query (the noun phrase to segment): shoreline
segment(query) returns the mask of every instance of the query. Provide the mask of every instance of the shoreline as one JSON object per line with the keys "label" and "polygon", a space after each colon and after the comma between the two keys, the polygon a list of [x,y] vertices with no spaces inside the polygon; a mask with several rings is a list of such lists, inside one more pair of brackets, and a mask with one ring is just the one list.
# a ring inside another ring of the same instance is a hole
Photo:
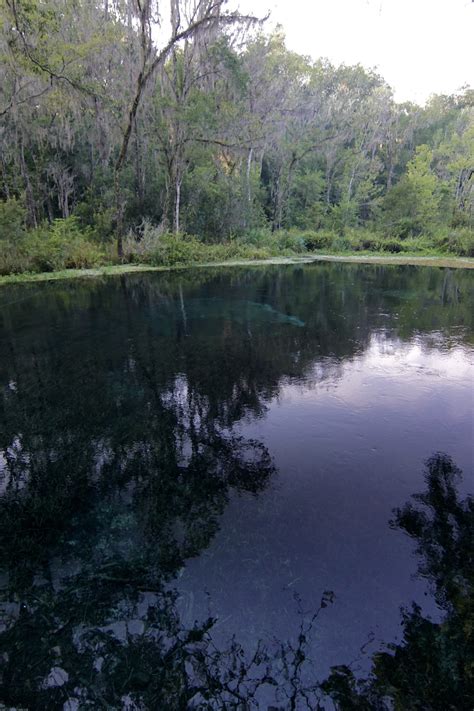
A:
{"label": "shoreline", "polygon": [[78,278],[86,278],[117,275],[141,272],[164,272],[196,268],[224,267],[237,266],[252,266],[306,264],[322,262],[358,263],[363,264],[424,266],[460,269],[474,269],[474,258],[465,257],[425,256],[391,256],[376,254],[363,255],[345,254],[314,254],[302,256],[271,257],[264,259],[251,259],[231,260],[220,262],[196,263],[168,266],[154,266],[142,264],[134,264],[112,265],[82,269],[71,269],[54,272],[11,274],[0,277],[0,286],[5,285],[23,283],[66,280]]}

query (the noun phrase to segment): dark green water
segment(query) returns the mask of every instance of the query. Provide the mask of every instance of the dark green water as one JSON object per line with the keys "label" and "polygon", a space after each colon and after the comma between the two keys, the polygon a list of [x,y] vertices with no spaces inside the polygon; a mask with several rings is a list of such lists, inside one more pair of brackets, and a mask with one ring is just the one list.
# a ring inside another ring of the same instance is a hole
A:
{"label": "dark green water", "polygon": [[[447,611],[432,589],[445,584],[432,565],[415,577],[421,559],[413,540],[419,529],[393,523],[394,511],[427,486],[425,460],[455,463],[464,473],[456,477],[456,497],[472,491],[473,425],[474,281],[472,272],[441,269],[327,264],[199,270],[2,288],[0,294],[0,706],[37,709],[128,708],[242,708],[244,696],[249,707],[308,708],[293,687],[324,679],[331,666],[351,663],[356,675],[369,672],[372,654],[388,642],[401,643],[400,607],[416,601],[436,624]],[[244,661],[248,665],[259,643],[268,655],[254,660],[261,681],[269,664],[274,682],[231,696]],[[324,602],[305,642],[305,670],[293,677],[285,663],[297,645],[300,625],[307,625]]]}

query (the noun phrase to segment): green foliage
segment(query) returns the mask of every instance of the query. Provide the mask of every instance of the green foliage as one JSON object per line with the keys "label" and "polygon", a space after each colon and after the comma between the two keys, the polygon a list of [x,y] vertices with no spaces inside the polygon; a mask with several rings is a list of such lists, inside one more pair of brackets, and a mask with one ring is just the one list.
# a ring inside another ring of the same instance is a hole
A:
{"label": "green foliage", "polygon": [[[348,229],[342,234],[328,230],[315,231],[291,229],[272,232],[268,229],[254,229],[243,235],[223,242],[209,243],[187,234],[170,234],[144,220],[138,233],[130,232],[124,242],[124,260],[130,263],[157,266],[169,266],[220,262],[244,259],[256,259],[318,253],[373,253],[430,255],[435,254],[452,254],[464,257],[474,257],[474,234],[470,229],[442,230],[429,238],[424,236],[405,238],[385,235],[361,229]],[[50,227],[44,226],[21,234],[21,240],[0,240],[0,275],[47,272],[75,268],[88,268],[100,265],[119,263],[113,243],[106,242],[99,246],[96,229],[81,228],[78,217],[54,220]]]}
{"label": "green foliage", "polygon": [[307,252],[308,248],[306,241],[307,235],[314,235],[315,233],[299,230],[294,228],[290,230],[277,230],[273,232],[267,228],[252,230],[238,238],[239,242],[244,245],[252,245],[263,250],[271,256],[302,254]]}
{"label": "green foliage", "polygon": [[344,199],[338,204],[332,206],[328,220],[332,229],[341,233],[347,228],[353,228],[357,226],[359,222],[358,216],[359,210],[358,205],[356,200],[348,200]]}
{"label": "green foliage", "polygon": [[91,231],[80,229],[78,218],[72,217],[65,219],[56,219],[51,226],[44,226],[26,233],[19,243],[12,240],[1,240],[0,245],[0,274],[31,272],[47,272],[73,268],[86,268],[95,266],[103,262],[104,256],[101,250],[91,240]]}
{"label": "green foliage", "polygon": [[78,218],[80,226],[87,234],[90,238],[99,243],[104,244],[113,238],[113,209],[110,207],[104,207],[100,205],[96,205],[94,199],[89,201],[84,201],[75,207],[74,216]]}
{"label": "green foliage", "polygon": [[145,221],[138,236],[130,233],[124,243],[124,257],[130,262],[149,264],[153,266],[170,266],[223,261],[237,259],[263,259],[271,256],[270,250],[236,240],[215,244],[207,244],[190,235],[164,233],[149,223]]}
{"label": "green foliage", "polygon": [[288,214],[287,218],[289,223],[305,230],[310,230],[322,227],[324,223],[327,210],[327,206],[323,203],[323,197],[325,186],[324,176],[320,170],[306,170],[296,175],[294,180],[291,194],[289,199]]}
{"label": "green foliage", "polygon": [[302,233],[306,248],[310,252],[320,250],[326,250],[332,248],[338,236],[336,232],[326,230],[322,230],[317,232],[307,231]]}
{"label": "green foliage", "polygon": [[433,154],[429,147],[425,145],[417,146],[414,158],[408,163],[407,171],[398,184],[393,187],[387,194],[382,205],[383,225],[398,237],[417,236],[423,234],[432,234],[441,218],[440,209],[442,194],[440,183],[431,169]]}
{"label": "green foliage", "polygon": [[469,228],[458,228],[447,231],[445,235],[438,237],[437,241],[440,247],[445,251],[453,253],[461,256],[470,257],[474,257],[474,230]]}
{"label": "green foliage", "polygon": [[[424,109],[411,104],[397,104],[383,78],[361,66],[334,66],[323,60],[315,62],[287,49],[282,32],[255,36],[238,52],[225,33],[216,32],[204,51],[194,52],[193,41],[174,49],[140,103],[118,182],[113,178],[123,138],[120,128],[130,107],[130,89],[138,79],[139,27],[120,2],[111,13],[103,3],[59,3],[55,0],[34,0],[14,5],[0,1],[3,23],[0,27],[0,53],[2,96],[0,239],[9,243],[1,247],[0,266],[2,273],[117,261],[119,244],[129,228],[139,236],[128,239],[124,258],[138,263],[177,264],[264,254],[269,256],[312,253],[318,251],[403,253],[440,251],[470,257],[474,214],[474,111],[471,89],[454,96],[433,97]],[[182,232],[197,238],[165,236],[153,246],[147,245],[139,228],[144,219],[162,226],[162,232]],[[64,232],[56,221],[73,214],[79,222],[64,222]]]}
{"label": "green foliage", "polygon": [[0,241],[9,240],[16,242],[23,237],[25,233],[26,211],[22,202],[16,198],[11,198],[5,201],[0,201]]}

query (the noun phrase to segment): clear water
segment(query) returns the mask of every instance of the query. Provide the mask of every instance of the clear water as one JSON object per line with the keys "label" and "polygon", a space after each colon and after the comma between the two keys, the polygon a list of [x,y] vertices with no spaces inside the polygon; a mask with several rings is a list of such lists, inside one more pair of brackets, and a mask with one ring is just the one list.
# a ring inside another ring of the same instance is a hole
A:
{"label": "clear water", "polygon": [[[372,652],[400,639],[400,607],[415,601],[435,620],[441,617],[426,579],[418,575],[413,540],[389,523],[394,512],[424,487],[424,461],[438,451],[447,454],[464,472],[459,492],[473,491],[473,421],[474,281],[472,272],[410,267],[315,264],[311,265],[197,270],[1,288],[0,295],[0,555],[2,688],[0,703],[35,708],[132,708],[142,693],[147,708],[200,708],[191,695],[182,701],[170,652],[190,629],[212,618],[206,638],[222,653],[233,635],[249,656],[260,640],[274,644],[297,638],[299,627],[325,601],[309,643],[314,678],[324,678],[332,665],[352,663],[356,673],[367,673]],[[160,669],[159,695],[145,696],[156,669]]]}

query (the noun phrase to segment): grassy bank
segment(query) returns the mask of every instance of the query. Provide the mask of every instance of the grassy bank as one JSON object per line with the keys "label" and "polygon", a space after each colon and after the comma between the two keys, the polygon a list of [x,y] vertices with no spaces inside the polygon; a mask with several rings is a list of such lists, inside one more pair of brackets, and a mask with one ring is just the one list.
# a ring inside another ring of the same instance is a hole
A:
{"label": "grassy bank", "polygon": [[417,254],[411,255],[407,254],[398,256],[390,256],[385,253],[362,253],[356,254],[347,253],[329,254],[322,254],[314,255],[315,261],[333,261],[374,264],[411,265],[452,268],[474,269],[474,258],[451,256],[433,253],[421,256]]}
{"label": "grassy bank", "polygon": [[325,230],[315,231],[292,229],[273,232],[262,228],[224,241],[209,242],[190,235],[164,233],[151,223],[143,222],[137,232],[129,232],[123,243],[123,255],[119,263],[113,235],[103,238],[88,229],[84,229],[75,216],[64,220],[57,220],[36,230],[22,231],[19,225],[17,233],[0,240],[0,283],[57,279],[75,276],[103,275],[145,270],[179,268],[195,265],[246,263],[267,263],[273,260],[301,260],[334,259],[369,263],[414,264],[471,268],[474,262],[474,232],[464,229],[428,236],[395,238],[361,229],[347,230],[342,234]]}
{"label": "grassy bank", "polygon": [[441,256],[389,256],[382,254],[362,254],[340,253],[338,254],[314,254],[306,256],[297,256],[273,257],[262,259],[235,259],[216,262],[191,263],[169,266],[154,266],[143,264],[131,264],[111,265],[92,268],[59,270],[51,272],[13,274],[0,277],[0,286],[16,283],[40,282],[79,278],[101,277],[144,272],[159,272],[172,270],[204,267],[235,266],[246,266],[296,264],[312,263],[320,261],[329,261],[370,264],[405,265],[411,265],[452,268],[474,269],[474,258],[451,257]]}

